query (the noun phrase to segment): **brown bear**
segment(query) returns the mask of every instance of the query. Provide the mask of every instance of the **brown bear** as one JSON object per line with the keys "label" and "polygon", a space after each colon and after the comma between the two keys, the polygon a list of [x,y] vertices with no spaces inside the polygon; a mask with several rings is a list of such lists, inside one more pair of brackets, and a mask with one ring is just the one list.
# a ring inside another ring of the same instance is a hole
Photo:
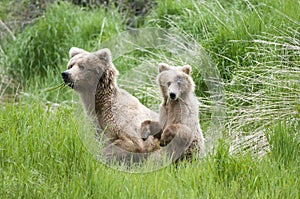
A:
{"label": "brown bear", "polygon": [[[104,156],[120,158],[128,157],[129,152],[140,153],[156,150],[158,146],[152,141],[143,141],[139,130],[141,122],[145,120],[158,120],[158,114],[150,110],[138,101],[139,100],[124,90],[119,88],[116,81],[118,72],[113,63],[111,53],[109,49],[102,49],[95,52],[88,52],[80,48],[72,47],[69,52],[70,59],[67,66],[67,70],[62,73],[62,77],[65,83],[79,93],[83,105],[86,113],[91,117],[92,117],[98,129],[98,134],[104,132],[105,141]],[[117,153],[122,150],[121,154]]]}
{"label": "brown bear", "polygon": [[[194,93],[194,82],[190,75],[192,69],[191,66],[187,65],[179,67],[173,67],[163,63],[159,65],[159,74],[157,78],[158,85],[159,85],[162,97],[162,102],[160,106],[159,121],[147,120],[141,124],[141,134],[144,141],[149,136],[154,136],[160,139],[160,146],[166,146],[165,151],[169,154],[173,152],[176,158],[191,158],[192,152],[197,152],[199,158],[204,154],[204,138],[200,127],[198,115],[199,108],[198,107],[198,101]],[[180,150],[185,150],[182,154]],[[170,142],[171,146],[168,146]],[[173,139],[176,138],[176,141]]]}

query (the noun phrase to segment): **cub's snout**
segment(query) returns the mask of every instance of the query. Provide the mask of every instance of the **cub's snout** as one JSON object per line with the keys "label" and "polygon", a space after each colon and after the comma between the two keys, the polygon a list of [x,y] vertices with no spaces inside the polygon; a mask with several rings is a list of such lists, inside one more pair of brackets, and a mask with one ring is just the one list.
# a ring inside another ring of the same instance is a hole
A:
{"label": "cub's snout", "polygon": [[65,83],[66,84],[67,84],[71,87],[73,88],[73,84],[74,86],[72,79],[71,78],[71,74],[70,73],[65,71],[66,72],[62,72],[61,76],[62,74],[62,78]]}

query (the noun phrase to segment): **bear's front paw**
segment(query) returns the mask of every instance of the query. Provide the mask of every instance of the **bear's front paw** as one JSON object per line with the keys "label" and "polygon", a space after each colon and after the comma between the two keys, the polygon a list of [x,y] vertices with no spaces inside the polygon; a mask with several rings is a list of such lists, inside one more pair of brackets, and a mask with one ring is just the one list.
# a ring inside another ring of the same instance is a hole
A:
{"label": "bear's front paw", "polygon": [[176,127],[172,125],[172,126],[167,127],[164,131],[161,136],[160,142],[160,146],[165,146],[171,142],[175,136],[176,134],[177,129]]}
{"label": "bear's front paw", "polygon": [[146,141],[144,143],[145,145],[144,152],[152,152],[158,150],[160,148],[159,145],[159,140],[155,138],[153,137],[155,136],[150,135]]}
{"label": "bear's front paw", "polygon": [[144,141],[146,141],[148,137],[151,133],[150,128],[151,120],[146,120],[142,122],[141,125],[140,131],[141,137]]}
{"label": "bear's front paw", "polygon": [[141,135],[143,136],[141,136],[143,141],[146,141],[148,139],[150,132],[146,132]]}
{"label": "bear's front paw", "polygon": [[152,135],[156,138],[160,139],[162,130],[158,121],[144,120],[146,121],[142,122],[140,130],[141,138],[145,141],[151,135]]}

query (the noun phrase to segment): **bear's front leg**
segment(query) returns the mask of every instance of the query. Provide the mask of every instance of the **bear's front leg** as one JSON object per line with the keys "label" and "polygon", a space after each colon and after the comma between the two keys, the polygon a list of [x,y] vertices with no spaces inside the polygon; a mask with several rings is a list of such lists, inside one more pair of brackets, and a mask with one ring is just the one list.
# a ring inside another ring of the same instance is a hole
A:
{"label": "bear's front leg", "polygon": [[157,138],[153,138],[155,137],[151,135],[147,138],[148,139],[144,141],[144,151],[142,152],[146,153],[155,151],[159,149],[160,148],[159,145],[159,140]]}
{"label": "bear's front leg", "polygon": [[154,138],[159,139],[160,139],[162,131],[162,129],[158,121],[144,120],[146,121],[142,122],[140,130],[141,137],[145,142],[149,136],[154,136]]}
{"label": "bear's front leg", "polygon": [[[164,146],[168,145],[173,139],[175,143],[176,141],[175,145],[178,145],[178,147],[182,145],[183,146],[187,145],[187,143],[191,143],[193,136],[193,135],[190,128],[185,125],[179,124],[173,124],[168,126],[164,129],[164,130],[161,136],[160,142],[160,146]],[[177,139],[174,139],[175,138]]]}

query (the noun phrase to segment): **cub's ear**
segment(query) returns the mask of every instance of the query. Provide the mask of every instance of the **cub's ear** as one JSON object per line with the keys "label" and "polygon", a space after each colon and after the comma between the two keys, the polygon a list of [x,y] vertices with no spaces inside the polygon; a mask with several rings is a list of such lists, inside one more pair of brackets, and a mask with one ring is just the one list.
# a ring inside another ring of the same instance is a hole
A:
{"label": "cub's ear", "polygon": [[109,65],[112,61],[112,57],[111,52],[108,48],[104,48],[104,49],[99,50],[95,52],[95,55],[104,63],[106,64],[104,65]]}
{"label": "cub's ear", "polygon": [[88,53],[88,52],[82,49],[76,47],[72,47],[69,51],[69,57],[71,58],[78,54],[83,53]]}
{"label": "cub's ear", "polygon": [[181,67],[183,68],[181,70],[185,73],[189,75],[190,75],[191,71],[192,71],[192,67],[189,65],[185,65]]}
{"label": "cub's ear", "polygon": [[171,69],[170,68],[170,66],[169,65],[164,63],[160,63],[158,67],[159,69],[159,73],[163,72],[163,71]]}

